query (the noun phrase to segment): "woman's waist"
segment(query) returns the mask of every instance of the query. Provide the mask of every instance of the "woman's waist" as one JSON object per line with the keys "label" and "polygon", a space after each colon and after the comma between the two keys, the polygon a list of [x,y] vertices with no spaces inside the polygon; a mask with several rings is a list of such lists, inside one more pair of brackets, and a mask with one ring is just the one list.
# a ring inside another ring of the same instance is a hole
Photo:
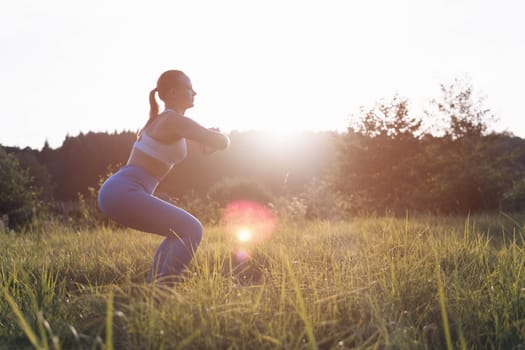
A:
{"label": "woman's waist", "polygon": [[127,165],[132,166],[140,167],[146,172],[153,177],[158,181],[161,181],[170,171],[173,167],[173,165],[168,165],[164,163],[145,154],[139,150],[133,149],[128,160]]}
{"label": "woman's waist", "polygon": [[120,183],[125,183],[129,182],[140,185],[145,191],[149,193],[153,193],[158,185],[160,180],[148,172],[147,170],[140,166],[131,164],[128,164],[121,167],[112,177],[116,179],[123,179],[117,181]]}

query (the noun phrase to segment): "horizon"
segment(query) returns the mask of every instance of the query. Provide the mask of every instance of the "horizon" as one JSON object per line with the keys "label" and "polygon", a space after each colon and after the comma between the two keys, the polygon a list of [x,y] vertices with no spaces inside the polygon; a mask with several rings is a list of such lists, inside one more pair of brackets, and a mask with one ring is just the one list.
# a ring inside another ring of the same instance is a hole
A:
{"label": "horizon", "polygon": [[[294,136],[311,133],[316,134],[323,134],[321,133],[331,134],[335,133],[342,134],[346,131],[326,130],[257,130],[253,129],[251,130],[230,130],[224,133],[230,136],[235,133],[243,134],[244,133],[257,133],[257,136],[268,137],[272,137],[272,141],[280,141],[288,143],[292,141],[297,143],[297,139],[288,140],[290,139],[279,139],[279,137],[286,136]],[[86,131],[80,131],[74,135],[65,135],[62,141],[58,146],[54,147],[46,140],[44,140],[44,144],[36,148],[28,146],[9,145],[0,143],[0,146],[4,147],[24,149],[29,148],[36,151],[41,151],[47,142],[50,149],[55,150],[63,146],[63,142],[68,138],[75,138],[92,133],[98,134],[99,133],[110,135],[116,134],[117,135],[128,133],[136,134],[136,130],[115,130],[111,131],[107,130],[103,131],[95,131],[90,130]]]}

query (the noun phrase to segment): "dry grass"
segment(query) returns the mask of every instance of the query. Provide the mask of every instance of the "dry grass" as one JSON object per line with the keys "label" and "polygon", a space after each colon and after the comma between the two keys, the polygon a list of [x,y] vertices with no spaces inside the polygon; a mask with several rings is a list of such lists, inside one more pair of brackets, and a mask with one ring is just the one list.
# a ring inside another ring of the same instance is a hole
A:
{"label": "dry grass", "polygon": [[143,283],[153,252],[161,238],[133,231],[105,229],[78,231],[62,226],[47,227],[34,234],[2,236],[0,275],[0,348],[86,349],[332,349],[371,348],[383,349],[472,348],[517,349],[525,343],[525,283],[523,278],[525,262],[523,224],[507,215],[475,217],[360,218],[345,222],[299,222],[279,223],[270,239],[255,246],[245,246],[252,258],[241,262],[235,253],[241,246],[219,226],[207,227],[204,239],[186,279],[172,288],[153,287]]}

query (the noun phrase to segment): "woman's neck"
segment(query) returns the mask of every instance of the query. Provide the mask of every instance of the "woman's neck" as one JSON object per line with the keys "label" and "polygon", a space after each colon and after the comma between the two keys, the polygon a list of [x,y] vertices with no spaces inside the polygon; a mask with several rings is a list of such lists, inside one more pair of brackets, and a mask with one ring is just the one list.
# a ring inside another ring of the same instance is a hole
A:
{"label": "woman's neck", "polygon": [[186,109],[173,104],[166,103],[165,105],[165,109],[168,110],[172,110],[176,112],[181,115],[184,115]]}

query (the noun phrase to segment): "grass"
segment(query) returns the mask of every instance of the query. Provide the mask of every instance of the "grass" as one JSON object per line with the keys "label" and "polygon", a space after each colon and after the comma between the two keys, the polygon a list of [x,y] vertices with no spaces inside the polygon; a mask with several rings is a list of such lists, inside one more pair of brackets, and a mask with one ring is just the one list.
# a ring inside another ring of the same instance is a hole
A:
{"label": "grass", "polygon": [[505,214],[473,217],[357,218],[347,222],[279,222],[271,239],[255,246],[247,246],[251,259],[241,262],[235,255],[240,245],[219,226],[206,227],[204,239],[186,279],[171,288],[152,287],[144,283],[153,252],[162,238],[134,231],[105,228],[80,230],[58,225],[47,227],[38,233],[19,235],[2,235],[0,274],[0,348],[81,349],[445,349],[517,349],[525,347],[525,269],[524,234],[522,221]]}

